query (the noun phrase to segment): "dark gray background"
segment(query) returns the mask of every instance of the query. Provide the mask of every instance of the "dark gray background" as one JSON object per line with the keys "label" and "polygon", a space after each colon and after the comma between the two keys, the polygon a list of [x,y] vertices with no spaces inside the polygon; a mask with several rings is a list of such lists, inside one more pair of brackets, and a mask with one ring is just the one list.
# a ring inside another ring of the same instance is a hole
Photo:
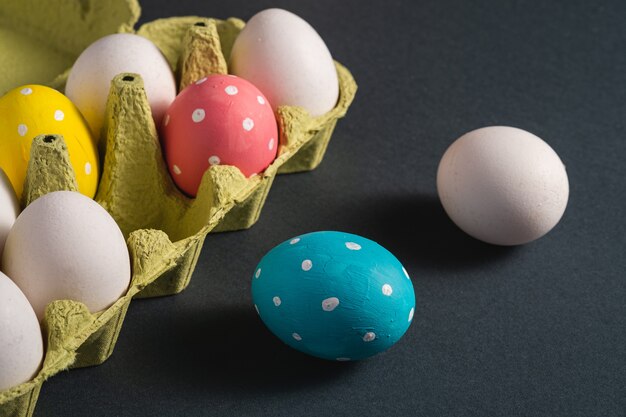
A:
{"label": "dark gray background", "polygon": [[[44,385],[35,416],[299,416],[318,415],[491,416],[626,416],[625,164],[626,76],[626,4],[622,1],[391,1],[379,2],[324,0],[290,1],[212,0],[143,1],[142,23],[160,17],[193,14],[223,18],[235,16],[247,19],[264,8],[278,5],[301,15],[319,31],[335,58],[350,68],[360,88],[346,118],[340,122],[323,163],[315,172],[277,177],[258,225],[247,231],[208,236],[190,287],[178,297],[133,301],[113,357],[100,367],[61,373]],[[259,258],[276,244],[295,235],[316,230],[343,230],[369,237],[394,252],[412,275],[417,304],[414,322],[403,339],[388,352],[359,363],[332,363],[311,358],[287,348],[264,328],[251,306],[250,277]],[[486,245],[464,235],[447,219],[436,197],[435,178],[438,161],[450,142],[471,129],[493,124],[514,125],[539,135],[555,149],[567,166],[571,191],[569,206],[560,224],[544,238],[523,247],[503,248]]]}

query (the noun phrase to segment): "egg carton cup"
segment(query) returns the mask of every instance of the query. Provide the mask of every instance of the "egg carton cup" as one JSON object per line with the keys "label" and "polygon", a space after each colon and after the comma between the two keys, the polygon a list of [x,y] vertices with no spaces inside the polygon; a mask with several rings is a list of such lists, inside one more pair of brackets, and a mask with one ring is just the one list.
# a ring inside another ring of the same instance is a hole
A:
{"label": "egg carton cup", "polygon": [[[82,303],[66,300],[53,302],[48,307],[44,321],[46,353],[42,369],[34,379],[0,394],[0,417],[31,416],[43,382],[61,370],[102,364],[112,353],[128,307],[132,298],[171,295],[186,289],[208,232],[246,229],[256,222],[276,174],[311,170],[320,163],[337,120],[344,116],[356,92],[356,84],[347,69],[336,62],[340,85],[340,96],[336,107],[325,115],[313,118],[302,108],[284,106],[276,110],[280,134],[277,158],[263,173],[247,178],[234,166],[213,166],[204,173],[196,199],[188,198],[176,188],[169,175],[140,75],[120,74],[112,81],[101,145],[105,156],[102,175],[96,199],[114,218],[127,238],[133,273],[128,293],[105,310],[92,315]],[[244,25],[243,21],[232,18],[224,21],[197,17],[181,17],[157,20],[142,26],[137,33],[150,39],[161,49],[175,71],[182,87],[210,73],[227,73],[226,60],[235,38]],[[24,206],[46,193],[59,190],[77,190],[77,184],[62,136],[51,134],[38,136],[33,142],[22,202]],[[67,72],[48,84],[61,89],[67,77]]]}
{"label": "egg carton cup", "polygon": [[0,5],[0,95],[15,87],[25,84],[43,84],[59,87],[63,82],[65,75],[83,50],[100,37],[117,32],[131,32],[140,15],[140,7],[137,0],[45,0],[1,0]]}

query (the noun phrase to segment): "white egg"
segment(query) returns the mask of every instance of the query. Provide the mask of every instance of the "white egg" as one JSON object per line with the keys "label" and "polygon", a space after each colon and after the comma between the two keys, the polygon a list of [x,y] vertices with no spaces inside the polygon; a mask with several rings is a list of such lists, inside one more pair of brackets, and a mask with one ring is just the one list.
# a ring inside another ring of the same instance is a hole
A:
{"label": "white egg", "polygon": [[2,255],[6,238],[20,211],[20,207],[10,181],[2,169],[0,169],[0,257]]}
{"label": "white egg", "polygon": [[326,45],[314,28],[295,14],[281,9],[268,9],[258,13],[250,19],[237,38],[233,46],[230,59],[231,72],[250,81],[265,94],[274,109],[282,105],[301,106],[314,116],[318,116],[331,110],[336,105],[339,92],[338,78],[332,57]]}
{"label": "white egg", "polygon": [[24,295],[11,279],[0,271],[0,392],[30,380],[35,376],[38,371],[43,358],[43,342],[41,330],[35,312]]}
{"label": "white egg", "polygon": [[476,238],[496,245],[517,245],[530,242],[546,234],[559,222],[566,208],[569,192],[568,177],[563,163],[553,149],[538,137],[524,130],[503,126],[493,126],[474,130],[462,136],[447,149],[439,165],[437,176],[437,189],[445,211],[462,230]]}
{"label": "white egg", "polygon": [[158,48],[149,40],[140,36],[132,34],[113,34],[102,38],[93,43],[80,55],[72,68],[68,78],[65,93],[80,110],[89,124],[96,138],[100,135],[105,115],[106,104],[111,81],[116,75],[125,72],[137,73],[142,76],[146,93],[156,125],[160,126],[161,120],[169,106],[176,96],[176,83],[171,69],[167,61]]}
{"label": "white egg", "polygon": [[3,256],[3,269],[21,289],[29,300],[39,319],[43,318],[47,304],[54,300],[69,299],[83,302],[92,313],[108,307],[127,291],[131,273],[129,254],[123,235],[113,218],[96,202],[76,192],[58,191],[43,196],[31,203],[18,217],[7,239]]}

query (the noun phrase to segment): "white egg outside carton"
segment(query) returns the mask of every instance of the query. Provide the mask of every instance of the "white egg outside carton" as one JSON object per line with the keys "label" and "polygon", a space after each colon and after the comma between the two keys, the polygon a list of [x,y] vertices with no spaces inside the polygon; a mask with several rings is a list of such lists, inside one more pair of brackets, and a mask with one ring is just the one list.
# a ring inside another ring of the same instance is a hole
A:
{"label": "white egg outside carton", "polygon": [[449,216],[463,231],[480,240],[497,245],[520,245],[536,240],[550,231],[560,220],[565,210],[569,195],[569,184],[564,164],[554,150],[540,138],[522,129],[504,126],[491,126],[472,131],[460,137],[447,149],[440,162],[437,174],[437,188],[442,205]]}

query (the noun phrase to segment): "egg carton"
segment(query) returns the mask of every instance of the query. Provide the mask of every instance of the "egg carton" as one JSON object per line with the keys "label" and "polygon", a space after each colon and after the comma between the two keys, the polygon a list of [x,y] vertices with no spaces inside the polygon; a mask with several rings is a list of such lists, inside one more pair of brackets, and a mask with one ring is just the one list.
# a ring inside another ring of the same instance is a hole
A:
{"label": "egg carton", "polygon": [[[41,370],[33,380],[0,394],[0,417],[31,416],[42,384],[50,376],[66,369],[102,364],[112,353],[128,307],[132,298],[171,295],[186,289],[208,232],[246,229],[256,222],[276,174],[312,170],[321,162],[337,120],[344,116],[356,92],[356,85],[349,71],[335,62],[340,84],[340,97],[335,109],[315,119],[298,107],[281,107],[276,111],[280,134],[278,157],[263,173],[247,178],[233,166],[213,166],[205,172],[196,199],[190,199],[178,190],[170,178],[140,76],[136,74],[120,74],[111,82],[101,153],[105,155],[102,175],[96,199],[115,219],[127,239],[133,270],[131,284],[126,295],[102,312],[91,315],[83,304],[71,301],[55,301],[48,306],[44,322],[44,333],[47,341],[46,356]],[[137,33],[153,41],[162,51],[177,75],[181,88],[209,73],[227,73],[226,60],[235,38],[244,25],[243,21],[234,18],[223,20],[190,16],[161,19],[142,25]],[[51,134],[37,137],[33,143],[23,198],[24,205],[46,193],[58,190],[76,190],[76,182],[62,136]],[[140,12],[136,1],[55,0],[59,6],[79,14],[68,14],[84,30],[91,30],[87,41],[76,46],[75,56],[92,41],[110,31],[130,32]],[[117,3],[120,15],[128,20],[123,25],[95,26],[94,10],[101,10],[103,3]],[[19,10],[21,3],[34,10],[33,0],[22,3],[10,0],[0,6],[0,23],[7,12],[18,12],[25,19],[26,14]],[[55,78],[22,80],[25,82],[41,82],[62,90],[69,70]],[[11,88],[23,82],[0,80],[2,88]],[[59,14],[60,22],[67,15]]]}

